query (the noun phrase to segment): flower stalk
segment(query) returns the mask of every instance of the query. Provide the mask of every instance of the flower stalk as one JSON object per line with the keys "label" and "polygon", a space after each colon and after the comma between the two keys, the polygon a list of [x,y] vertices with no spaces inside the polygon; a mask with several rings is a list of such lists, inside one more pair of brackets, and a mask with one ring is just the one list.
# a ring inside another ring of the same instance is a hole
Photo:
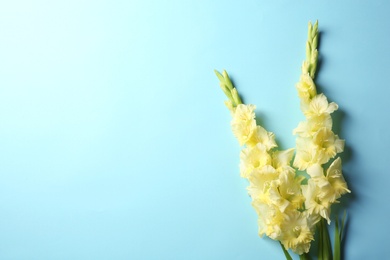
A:
{"label": "flower stalk", "polygon": [[[268,131],[256,123],[255,106],[250,104],[243,104],[239,94],[225,69],[222,73],[214,71],[220,82],[220,87],[228,99],[225,103],[232,115],[231,128],[242,149],[240,155],[240,175],[249,181],[248,193],[252,199],[252,204],[258,216],[259,235],[268,237],[279,242],[287,260],[291,259],[288,249],[299,255],[300,259],[309,259],[310,246],[314,238],[316,227],[319,233],[319,259],[326,260],[332,259],[332,248],[327,227],[330,222],[330,215],[331,207],[344,194],[350,192],[342,174],[342,163],[338,154],[344,151],[344,140],[340,139],[332,130],[333,124],[331,114],[339,108],[335,102],[329,102],[324,94],[318,94],[314,80],[317,69],[318,57],[318,20],[313,26],[310,22],[308,28],[308,39],[306,43],[306,58],[302,66],[302,73],[296,86],[301,104],[301,108],[306,120],[299,123],[292,133],[296,136],[296,148],[284,150],[279,150],[276,142],[274,133]],[[345,216],[340,227],[336,220],[335,244],[334,259],[339,260],[341,255],[341,241]],[[306,172],[308,177],[303,176],[298,171]]]}

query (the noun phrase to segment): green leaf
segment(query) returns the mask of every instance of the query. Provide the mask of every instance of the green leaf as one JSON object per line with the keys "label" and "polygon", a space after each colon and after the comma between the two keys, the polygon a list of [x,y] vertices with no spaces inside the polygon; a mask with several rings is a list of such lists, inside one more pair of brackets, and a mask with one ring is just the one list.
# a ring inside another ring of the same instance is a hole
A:
{"label": "green leaf", "polygon": [[341,260],[341,246],[342,238],[344,230],[345,221],[346,217],[346,211],[344,211],[344,214],[342,219],[341,226],[339,226],[339,220],[340,219],[336,218],[335,225],[335,234],[334,238],[335,242],[334,249],[334,260]]}
{"label": "green leaf", "polygon": [[318,259],[321,260],[332,260],[332,250],[331,245],[327,224],[325,221],[325,219],[321,219],[321,220],[318,225],[320,233],[319,250],[319,254]]}
{"label": "green leaf", "polygon": [[344,229],[346,217],[347,214],[345,210],[344,212],[341,225],[340,234],[340,239],[341,241],[344,231]]}
{"label": "green leaf", "polygon": [[336,218],[335,223],[335,228],[334,245],[334,260],[341,260],[341,249],[340,233],[339,224],[339,220],[340,219]]}
{"label": "green leaf", "polygon": [[288,252],[282,244],[281,242],[280,244],[281,246],[285,256],[287,260],[293,260],[289,253]]}

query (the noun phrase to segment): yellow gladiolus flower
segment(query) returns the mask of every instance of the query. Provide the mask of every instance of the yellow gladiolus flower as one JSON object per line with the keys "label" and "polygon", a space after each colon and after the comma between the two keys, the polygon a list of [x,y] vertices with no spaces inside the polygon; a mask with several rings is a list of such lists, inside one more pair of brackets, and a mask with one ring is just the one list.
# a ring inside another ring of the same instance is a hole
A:
{"label": "yellow gladiolus flower", "polygon": [[327,163],[329,159],[334,157],[338,153],[342,152],[344,149],[344,140],[339,139],[339,137],[333,133],[330,129],[326,128],[321,128],[313,137],[313,142],[318,148],[318,150],[322,152],[323,156],[323,161],[320,161],[321,164]]}
{"label": "yellow gladiolus flower", "polygon": [[272,165],[278,172],[287,171],[285,170],[294,172],[296,171],[290,166],[290,163],[294,155],[294,150],[292,147],[291,149],[279,151],[276,151],[272,153]]}
{"label": "yellow gladiolus flower", "polygon": [[272,160],[271,156],[267,153],[266,147],[263,144],[259,143],[256,146],[252,147],[248,147],[242,150],[240,154],[240,171],[241,177],[246,178],[248,178],[251,173],[254,169],[260,169],[265,166],[267,165],[271,165]]}
{"label": "yellow gladiolus flower", "polygon": [[251,137],[247,142],[247,146],[254,146],[259,143],[261,143],[266,149],[268,151],[275,147],[277,147],[274,134],[272,132],[268,132],[262,127],[257,125],[256,130]]}
{"label": "yellow gladiolus flower", "polygon": [[281,234],[280,240],[283,245],[287,250],[290,249],[296,253],[300,255],[309,251],[310,247],[310,243],[314,240],[313,233],[313,224],[309,216],[304,212],[292,211],[284,217],[287,219],[282,223],[281,228],[283,231]]}
{"label": "yellow gladiolus flower", "polygon": [[307,212],[311,215],[319,215],[326,219],[329,225],[330,223],[330,208],[331,204],[329,200],[323,199],[320,198],[323,197],[324,192],[320,187],[316,185],[315,181],[312,178],[308,180],[308,184],[306,185],[302,185],[302,192],[305,198],[305,205]]}
{"label": "yellow gladiolus flower", "polygon": [[293,130],[293,134],[302,137],[311,137],[313,136],[322,128],[332,129],[332,120],[330,115],[324,114],[322,116],[309,118],[308,121],[300,122],[297,127]]}
{"label": "yellow gladiolus flower", "polygon": [[326,158],[324,158],[324,153],[319,150],[317,145],[313,143],[312,139],[310,138],[304,138],[298,137],[296,141],[297,149],[296,155],[294,159],[293,165],[299,169],[300,170],[304,170],[308,168],[310,166],[314,164],[322,163],[324,162]]}
{"label": "yellow gladiolus flower", "polygon": [[302,104],[301,108],[304,114],[308,119],[321,117],[325,115],[329,115],[338,109],[338,105],[336,103],[332,102],[333,103],[328,103],[326,96],[324,94],[320,94],[313,97],[309,104]]}
{"label": "yellow gladiolus flower", "polygon": [[250,140],[257,129],[256,125],[255,116],[254,109],[255,111],[255,105],[249,105],[239,104],[235,109],[233,116],[233,119],[231,123],[232,129],[234,134],[238,140],[241,146],[246,144]]}
{"label": "yellow gladiolus flower", "polygon": [[277,240],[280,236],[282,232],[281,225],[285,219],[284,214],[278,208],[268,204],[263,203],[260,201],[256,200],[252,202],[252,205],[255,209],[258,215],[258,232],[260,236],[266,235],[272,239]]}
{"label": "yellow gladiolus flower", "polygon": [[287,171],[283,172],[279,175],[279,183],[278,190],[281,196],[282,197],[288,201],[291,208],[294,209],[301,209],[305,200],[301,192],[301,183],[305,178],[306,177],[296,175],[295,172]]}
{"label": "yellow gladiolus flower", "polygon": [[332,187],[333,188],[336,195],[336,198],[338,198],[343,194],[347,193],[351,193],[351,192],[348,188],[344,178],[342,174],[342,163],[340,157],[338,157],[328,168],[326,176]]}
{"label": "yellow gladiolus flower", "polygon": [[327,201],[331,203],[335,203],[343,194],[352,192],[348,188],[346,183],[342,175],[341,168],[341,160],[342,159],[338,158],[328,167],[326,175],[324,175],[322,167],[318,165],[313,165],[307,169],[308,174],[312,177],[312,181],[319,187],[321,191],[317,196],[323,201]]}
{"label": "yellow gladiolus flower", "polygon": [[[290,204],[290,203],[287,199],[283,197],[279,190],[280,186],[276,182],[272,182],[270,186],[270,188],[267,193],[269,202],[276,207],[282,212],[284,212],[286,209]],[[287,194],[282,194],[285,195]]]}
{"label": "yellow gladiolus flower", "polygon": [[315,83],[308,73],[304,73],[306,74],[302,74],[300,80],[297,84],[296,87],[298,91],[298,95],[304,103],[309,103],[312,98],[317,95]]}
{"label": "yellow gladiolus flower", "polygon": [[307,172],[311,178],[315,178],[324,177],[326,176],[324,175],[322,166],[319,164],[315,164],[311,165],[311,166],[307,168]]}
{"label": "yellow gladiolus flower", "polygon": [[303,179],[302,177],[295,177],[295,173],[287,171],[279,175],[279,179],[270,183],[269,188],[266,194],[267,201],[265,200],[266,203],[271,204],[278,208],[282,212],[286,212],[287,208],[291,210],[301,209],[303,205],[304,199],[303,195],[301,194],[301,190],[300,185]]}
{"label": "yellow gladiolus flower", "polygon": [[[240,175],[248,179],[249,183],[247,190],[252,200],[252,205],[255,209],[258,216],[259,236],[265,235],[281,242],[286,258],[290,259],[289,254],[286,250],[291,250],[300,255],[309,252],[311,242],[313,241],[314,227],[319,222],[320,232],[319,256],[325,259],[332,255],[327,230],[324,219],[329,223],[331,206],[345,193],[350,193],[341,171],[341,158],[336,158],[326,170],[326,164],[344,150],[344,141],[332,132],[332,121],[331,114],[339,108],[335,102],[329,102],[324,94],[317,94],[316,86],[314,79],[316,74],[318,57],[318,22],[313,25],[309,22],[308,39],[306,46],[306,59],[302,66],[302,71],[299,81],[296,86],[300,100],[300,107],[306,119],[293,130],[293,134],[297,135],[296,142],[296,149],[291,149],[280,151],[276,149],[275,135],[257,124],[255,118],[255,106],[242,104],[242,100],[225,70],[222,74],[215,70],[220,81],[220,85],[228,100],[224,103],[230,111],[232,116],[231,126],[234,134],[243,148],[240,154]],[[340,247],[343,227],[338,228],[336,223],[334,259],[340,259],[341,254]],[[297,171],[306,171],[308,175],[303,176]]]}
{"label": "yellow gladiolus flower", "polygon": [[272,166],[268,165],[266,166],[265,166],[260,169],[254,169],[248,177],[249,183],[249,185],[247,189],[250,196],[253,200],[260,200],[265,201],[267,200],[265,196],[266,193],[271,185],[271,181],[272,182],[278,179],[278,173]]}

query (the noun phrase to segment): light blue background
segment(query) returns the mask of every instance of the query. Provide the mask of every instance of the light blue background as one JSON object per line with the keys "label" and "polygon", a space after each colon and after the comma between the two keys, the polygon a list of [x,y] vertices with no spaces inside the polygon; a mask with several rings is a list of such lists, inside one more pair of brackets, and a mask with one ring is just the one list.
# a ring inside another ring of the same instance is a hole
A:
{"label": "light blue background", "polygon": [[341,108],[336,117],[341,118],[335,129],[348,144],[343,157],[345,176],[353,193],[342,200],[350,214],[344,259],[382,259],[386,255],[389,226],[389,165],[390,31],[390,2],[382,0],[368,1],[345,0],[315,1],[166,1],[47,1],[13,1],[1,1],[0,8],[0,259],[284,259],[278,244],[271,240],[258,238],[256,216],[245,190],[247,182],[238,175],[239,147],[230,130],[230,116],[223,104],[224,98],[212,69],[227,69],[246,102],[256,104],[258,115],[268,130],[275,132],[283,148],[294,147],[294,139],[290,131],[302,120],[295,88],[304,54],[308,20],[319,20],[321,35],[320,53],[323,61],[318,77],[318,84],[330,100],[337,102]]}

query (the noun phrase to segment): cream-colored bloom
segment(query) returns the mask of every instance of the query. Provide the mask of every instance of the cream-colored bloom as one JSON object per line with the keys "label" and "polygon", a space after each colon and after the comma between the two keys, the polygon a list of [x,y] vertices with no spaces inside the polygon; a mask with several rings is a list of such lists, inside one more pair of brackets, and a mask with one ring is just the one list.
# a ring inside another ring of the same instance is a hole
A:
{"label": "cream-colored bloom", "polygon": [[249,185],[247,189],[250,196],[253,200],[259,200],[265,202],[269,199],[264,195],[266,194],[271,185],[271,182],[276,181],[278,180],[278,176],[279,176],[277,172],[272,166],[268,165],[266,166],[265,166],[260,169],[254,169],[251,173],[248,178],[249,182]]}
{"label": "cream-colored bloom", "polygon": [[267,194],[268,196],[268,200],[270,205],[271,204],[279,209],[279,211],[284,212],[286,209],[290,204],[290,203],[287,199],[283,197],[279,190],[279,186],[277,182],[272,182]]}
{"label": "cream-colored bloom", "polygon": [[338,105],[336,103],[332,102],[333,103],[328,103],[326,96],[324,94],[320,94],[313,97],[309,104],[301,104],[301,107],[304,114],[308,119],[313,118],[320,118],[324,116],[329,115],[338,109]]}
{"label": "cream-colored bloom", "polygon": [[351,192],[348,188],[344,178],[342,174],[342,163],[340,157],[338,157],[329,167],[327,171],[326,177],[334,191],[335,195],[335,199],[337,199],[342,195],[346,193],[350,193]]}
{"label": "cream-colored bloom", "polygon": [[293,173],[289,171],[285,171],[279,175],[278,181],[274,181],[271,183],[267,193],[268,200],[266,202],[273,205],[278,208],[281,212],[285,212],[287,208],[294,210],[302,208],[304,200],[305,200],[301,193],[300,185],[304,177],[295,176],[295,172]]}
{"label": "cream-colored bloom", "polygon": [[279,185],[278,190],[281,196],[282,197],[288,201],[289,201],[289,206],[293,209],[301,209],[305,200],[301,192],[301,184],[305,177],[296,175],[296,172],[286,171],[282,172],[279,176]]}
{"label": "cream-colored bloom", "polygon": [[296,87],[298,91],[298,95],[304,103],[309,103],[312,98],[317,95],[315,83],[308,73],[304,74],[302,74],[300,80],[297,84]]}
{"label": "cream-colored bloom", "polygon": [[297,147],[297,152],[294,161],[294,166],[301,170],[305,170],[310,166],[314,164],[325,164],[338,153],[342,152],[344,148],[344,140],[339,139],[339,137],[333,133],[330,129],[323,127],[311,138],[298,137],[296,141]]}
{"label": "cream-colored bloom", "polygon": [[319,150],[317,145],[313,143],[313,142],[311,138],[306,138],[298,137],[296,140],[297,150],[296,155],[294,159],[293,165],[299,169],[299,170],[303,170],[307,169],[311,165],[320,163],[321,164],[325,162],[327,158],[324,158],[324,153]]}
{"label": "cream-colored bloom", "polygon": [[318,188],[317,197],[323,202],[327,202],[330,204],[335,202],[336,198],[334,190],[332,186],[325,175],[322,166],[318,164],[314,164],[307,169],[307,172],[311,177],[310,181],[314,183]]}
{"label": "cream-colored bloom", "polygon": [[322,166],[319,164],[314,164],[307,168],[307,172],[310,177],[313,178],[325,177]]}
{"label": "cream-colored bloom", "polygon": [[341,168],[341,160],[342,159],[338,158],[328,167],[326,175],[324,175],[323,168],[318,165],[314,165],[308,168],[307,173],[312,177],[312,181],[321,189],[318,195],[321,201],[326,201],[330,203],[334,203],[338,201],[336,200],[341,197],[341,195],[346,193],[350,193],[346,183],[342,175]]}
{"label": "cream-colored bloom", "polygon": [[300,255],[309,251],[310,247],[310,243],[314,240],[313,233],[313,225],[310,220],[310,217],[304,212],[295,211],[291,211],[285,216],[286,220],[282,222],[281,228],[283,231],[281,234],[280,240],[283,245],[286,249],[290,249],[296,253]]}
{"label": "cream-colored bloom", "polygon": [[325,199],[321,199],[322,196],[323,198],[324,192],[320,187],[316,185],[315,181],[312,178],[308,180],[308,184],[306,185],[302,185],[302,192],[305,198],[305,205],[307,212],[311,215],[319,215],[326,219],[327,219],[328,225],[330,222],[330,208],[331,204],[329,200]]}
{"label": "cream-colored bloom", "polygon": [[328,115],[324,114],[324,115],[317,117],[313,117],[304,122],[300,122],[297,127],[293,130],[293,134],[295,135],[299,135],[301,137],[311,137],[315,135],[320,129],[325,127],[326,128],[331,129],[332,127],[332,120],[330,115]]}
{"label": "cream-colored bloom", "polygon": [[275,138],[274,133],[270,132],[268,132],[262,127],[257,125],[255,133],[252,136],[247,142],[247,145],[250,146],[254,146],[259,143],[261,143],[266,149],[268,151],[273,148],[276,147],[277,147],[275,140]]}
{"label": "cream-colored bloom", "polygon": [[240,171],[241,177],[246,178],[248,178],[251,173],[254,169],[260,169],[265,166],[267,165],[271,165],[272,160],[270,155],[267,152],[265,146],[260,143],[253,147],[248,147],[243,149],[240,154]]}
{"label": "cream-colored bloom", "polygon": [[352,192],[348,189],[347,183],[346,183],[342,174],[341,167],[341,160],[339,156],[336,160],[334,160],[332,164],[331,164],[326,172],[326,179],[329,184],[329,185],[325,186],[328,187],[326,196],[322,199],[327,199],[331,202],[337,202],[337,199],[340,198],[343,194]]}
{"label": "cream-colored bloom", "polygon": [[287,171],[285,170],[295,172],[293,168],[290,165],[290,163],[294,155],[294,149],[292,148],[287,150],[276,151],[272,153],[272,165],[278,172]]}
{"label": "cream-colored bloom", "polygon": [[318,148],[318,149],[322,154],[324,158],[323,157],[323,161],[319,162],[322,164],[328,162],[329,159],[334,157],[338,153],[342,152],[344,149],[344,140],[339,139],[339,137],[333,133],[330,129],[326,128],[321,128],[313,137],[313,142]]}
{"label": "cream-colored bloom", "polygon": [[260,201],[256,200],[252,202],[252,206],[254,207],[258,215],[258,222],[259,232],[258,230],[260,236],[266,235],[272,239],[277,240],[283,232],[281,228],[281,224],[283,223],[285,214],[279,211],[278,208],[268,204],[263,203]]}
{"label": "cream-colored bloom", "polygon": [[232,123],[231,121],[232,130],[234,134],[238,140],[241,146],[246,144],[250,140],[257,129],[256,125],[255,116],[254,109],[255,111],[255,105],[249,105],[239,104],[235,109],[233,116]]}

